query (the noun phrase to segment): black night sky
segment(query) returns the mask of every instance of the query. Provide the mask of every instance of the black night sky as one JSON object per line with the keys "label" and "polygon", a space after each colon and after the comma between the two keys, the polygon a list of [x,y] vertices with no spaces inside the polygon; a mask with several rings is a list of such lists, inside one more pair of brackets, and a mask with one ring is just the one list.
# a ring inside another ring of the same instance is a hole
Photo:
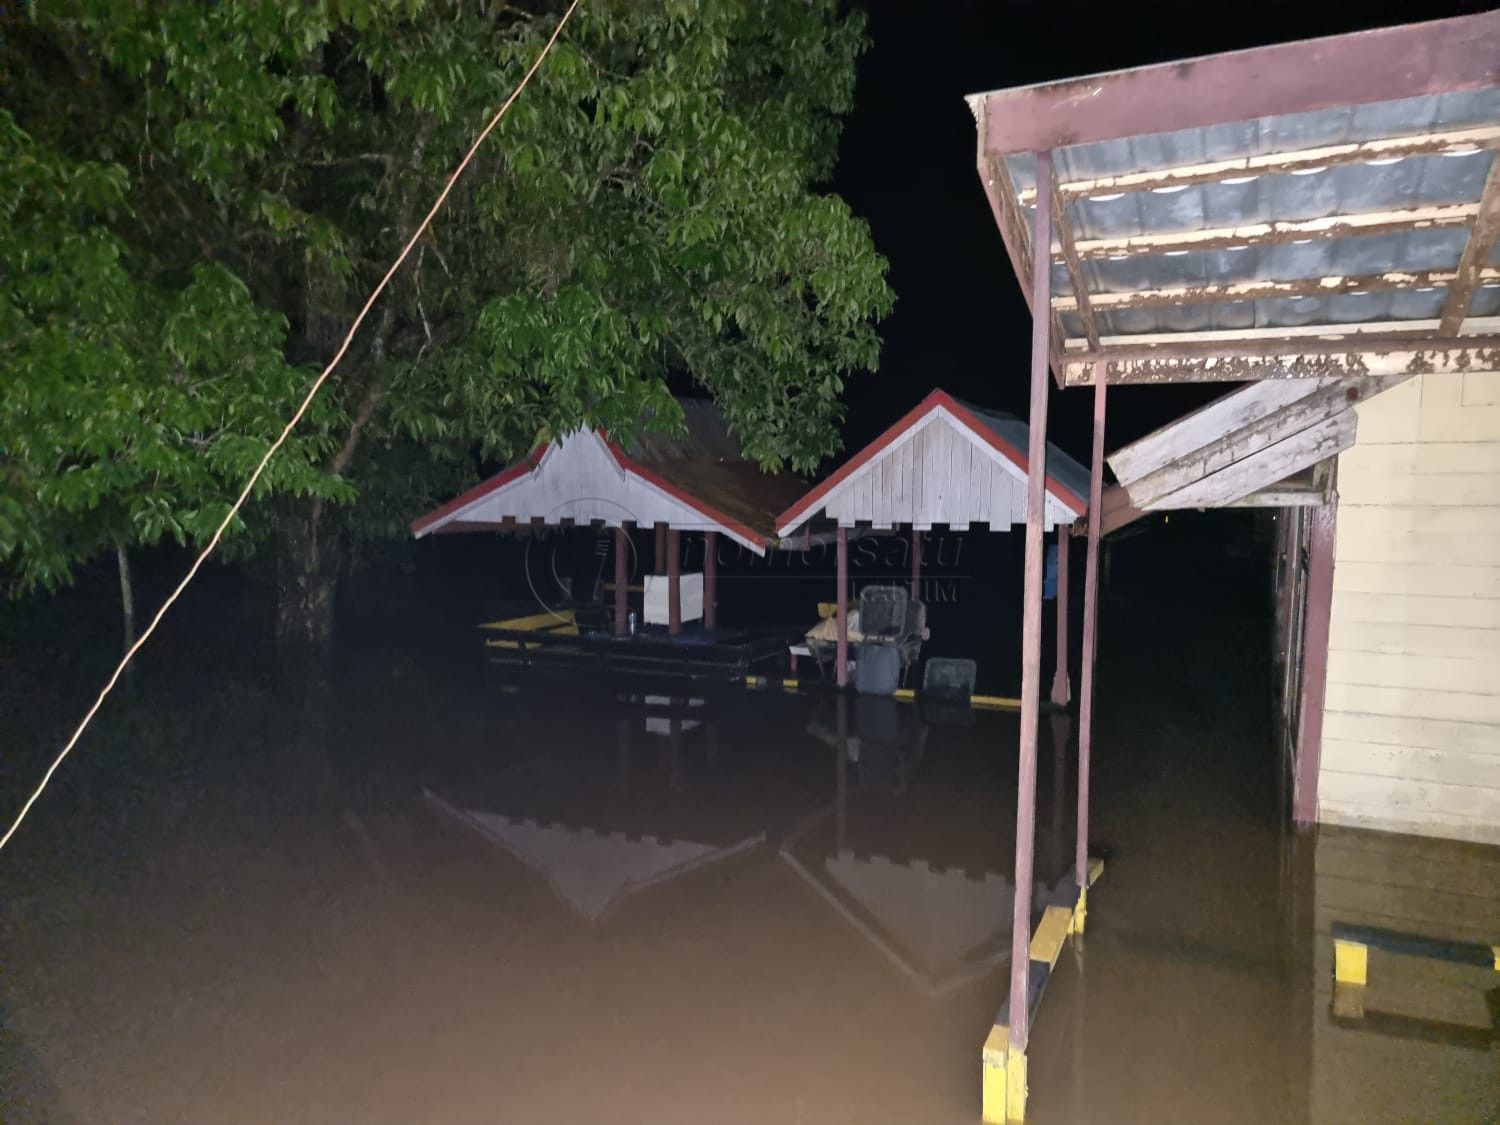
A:
{"label": "black night sky", "polygon": [[[1215,53],[1486,10],[1494,5],[1484,0],[1273,0],[1223,6],[1187,0],[1105,3],[1089,0],[911,3],[904,0],[868,0],[872,46],[861,62],[854,112],[846,122],[835,188],[871,225],[878,248],[888,257],[898,306],[881,328],[885,345],[879,372],[850,380],[844,456],[859,448],[937,386],[976,403],[1026,415],[1030,319],[975,172],[975,132],[963,95]],[[1114,449],[1225,391],[1223,385],[1131,389],[1112,398],[1106,448]],[[1069,452],[1086,461],[1092,402],[1086,390],[1053,390],[1048,435]]]}

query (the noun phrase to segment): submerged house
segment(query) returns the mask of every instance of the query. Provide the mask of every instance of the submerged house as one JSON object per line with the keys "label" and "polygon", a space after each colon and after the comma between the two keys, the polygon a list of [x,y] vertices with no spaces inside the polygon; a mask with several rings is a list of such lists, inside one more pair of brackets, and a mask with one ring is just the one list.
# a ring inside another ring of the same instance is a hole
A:
{"label": "submerged house", "polygon": [[[814,521],[835,523],[838,561],[837,681],[846,683],[849,639],[847,615],[848,540],[852,532],[882,532],[908,528],[913,541],[912,597],[920,590],[921,536],[938,524],[960,532],[977,523],[1000,533],[1027,522],[1027,469],[1032,446],[1029,424],[1011,415],[966,404],[940,389],[933,392],[776,517],[778,533],[792,540]],[[1072,527],[1087,509],[1089,471],[1054,444],[1044,445],[1044,524],[1065,546]],[[1066,699],[1066,628],[1059,630],[1057,700]],[[1066,567],[1067,550],[1058,551],[1059,565]],[[1057,588],[1066,587],[1065,568]]]}
{"label": "submerged house", "polygon": [[[978,171],[1010,263],[1034,313],[1031,426],[1045,431],[1048,369],[1062,387],[1093,388],[1094,448],[1080,734],[1080,823],[1086,825],[1099,536],[1147,512],[1251,505],[1279,509],[1283,557],[1277,583],[1283,737],[1295,786],[1294,819],[1500,844],[1500,252],[1500,13],[1490,12],[973,95]],[[1466,924],[1500,906],[1490,886],[1459,904],[1427,892],[1428,875],[1399,893],[1352,872],[1317,840],[1314,925],[1320,952],[1315,1005],[1326,1015],[1338,927],[1356,923],[1418,934],[1401,952],[1491,962],[1491,944],[1455,945]],[[1119,484],[1104,493],[1101,472],[1109,389],[1180,382],[1249,384],[1109,457]],[[986,1120],[1022,1119],[1030,1012],[1035,1003],[1019,941],[1008,1005],[984,1049]],[[1342,1060],[1339,1090],[1349,1120],[1382,1067],[1363,1022],[1363,953],[1341,951],[1340,982],[1358,990],[1333,997],[1335,1014],[1354,1023],[1315,1040]],[[1023,705],[1036,701],[1036,629],[1028,629]],[[1022,722],[1022,771],[1035,756],[1035,731]],[[1040,581],[1027,576],[1028,612],[1040,601]]]}
{"label": "submerged house", "polygon": [[[627,638],[632,595],[629,572],[635,534],[648,529],[654,537],[654,573],[645,575],[638,606],[642,624],[663,626],[673,638],[695,620],[708,632],[717,628],[717,544],[721,536],[760,556],[777,544],[776,515],[801,494],[805,485],[790,473],[766,473],[746,458],[716,405],[706,400],[679,398],[686,430],[678,436],[646,432],[627,449],[601,431],[584,428],[555,440],[540,442],[525,458],[412,523],[413,535],[511,531],[528,527],[588,527],[613,530],[613,606],[608,628],[581,639],[575,620],[551,621],[552,628],[540,628],[534,619],[519,619],[492,644],[553,649],[571,658],[623,658],[627,647],[596,642]],[[716,637],[732,667],[767,654],[765,648],[742,637]],[[683,534],[702,538],[702,570],[682,571]],[[780,643],[769,645],[769,653],[780,653]]]}

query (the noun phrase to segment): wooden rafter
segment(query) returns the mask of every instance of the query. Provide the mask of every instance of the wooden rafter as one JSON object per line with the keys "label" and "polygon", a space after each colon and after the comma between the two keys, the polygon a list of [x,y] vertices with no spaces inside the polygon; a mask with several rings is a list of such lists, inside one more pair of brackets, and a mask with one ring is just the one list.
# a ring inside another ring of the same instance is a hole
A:
{"label": "wooden rafter", "polygon": [[1067,386],[1092,385],[1098,363],[1110,384],[1147,384],[1181,382],[1240,382],[1266,379],[1371,376],[1399,374],[1448,373],[1500,369],[1500,334],[1444,339],[1375,336],[1339,341],[1307,340],[1219,341],[1151,347],[1102,348],[1098,353],[1078,353],[1069,357],[1064,381]]}
{"label": "wooden rafter", "polygon": [[[995,159],[987,162],[986,175],[986,189],[994,193],[992,205],[998,209],[1002,217],[1002,233],[1019,279],[1028,279],[1032,273],[1033,250],[1029,233],[1030,223],[1017,203],[1014,183],[1003,160]],[[1063,367],[1063,342],[1065,338],[1059,312],[1050,310],[1052,332],[1048,335],[1051,364],[1056,379],[1061,383]],[[1022,284],[1029,307],[1032,301],[1029,286]],[[1031,309],[1034,317],[1037,310]]]}
{"label": "wooden rafter", "polygon": [[984,111],[981,143],[987,152],[1005,155],[1317,110],[1493,87],[1500,53],[1500,13],[1486,13],[1265,47],[975,95],[969,104]]}
{"label": "wooden rafter", "polygon": [[[1327,380],[1309,388],[1310,393],[1277,403],[1264,397],[1263,389],[1280,390],[1281,386],[1256,385],[1221,399],[1225,407],[1235,406],[1235,399],[1253,397],[1265,400],[1266,412],[1239,426],[1233,413],[1200,414],[1170,426],[1161,437],[1190,447],[1166,460],[1151,459],[1152,439],[1144,439],[1138,450],[1129,447],[1116,453],[1110,462],[1135,507],[1146,509],[1159,508],[1179,491],[1222,472],[1336,416],[1348,413],[1354,404],[1398,385],[1408,376],[1388,376],[1367,380]],[[1306,465],[1300,465],[1264,479],[1266,484],[1282,481]],[[1141,460],[1148,471],[1141,472]],[[1162,451],[1172,453],[1170,445]]]}
{"label": "wooden rafter", "polygon": [[[1136,172],[1060,181],[1057,188],[1064,199],[1070,201],[1086,197],[1179,188],[1193,185],[1269,175],[1289,174],[1366,163],[1394,161],[1410,157],[1454,154],[1500,147],[1500,126],[1492,126],[1380,138],[1367,141],[1252,155],[1230,159],[1194,163]],[[1036,198],[1035,186],[1020,190],[1018,199],[1023,206],[1030,206]]]}
{"label": "wooden rafter", "polygon": [[1152,510],[1173,510],[1220,507],[1241,499],[1266,484],[1274,482],[1351,448],[1355,443],[1356,419],[1352,411],[1345,410],[1211,473],[1152,503]]}
{"label": "wooden rafter", "polygon": [[1477,215],[1458,267],[1457,278],[1450,287],[1441,318],[1440,335],[1455,335],[1468,314],[1475,290],[1483,273],[1493,274],[1498,271],[1483,269],[1500,231],[1500,156],[1496,156],[1492,161],[1481,196]]}
{"label": "wooden rafter", "polygon": [[1468,226],[1480,213],[1477,202],[1386,211],[1335,215],[1312,219],[1250,223],[1237,226],[1086,240],[1075,244],[1081,261],[1259,245]]}
{"label": "wooden rafter", "polygon": [[[1142,354],[1147,350],[1156,355],[1175,354],[1175,349],[1186,349],[1183,354],[1203,354],[1208,345],[1219,343],[1249,347],[1288,345],[1303,349],[1312,347],[1363,350],[1364,341],[1374,340],[1378,346],[1417,339],[1439,339],[1439,321],[1435,318],[1422,319],[1331,323],[1327,322],[1278,327],[1210,329],[1172,332],[1136,333],[1102,336],[1100,352],[1117,358],[1126,352]],[[1500,317],[1481,317],[1468,319],[1456,339],[1462,343],[1474,336],[1500,335]],[[1081,358],[1090,353],[1082,337],[1067,340],[1069,360]]]}
{"label": "wooden rafter", "polygon": [[1289,508],[1318,506],[1329,501],[1326,489],[1314,485],[1276,484],[1261,489],[1222,506],[1233,508]]}
{"label": "wooden rafter", "polygon": [[[981,182],[1016,278],[1023,279],[1030,276],[1029,243],[1015,224],[1016,209],[1013,195],[1007,195],[1004,186],[1010,181],[1004,175],[1003,161],[998,158],[988,157],[981,151],[979,155],[979,169]],[[1021,287],[1029,308],[1031,301],[1030,289],[1023,284]]]}
{"label": "wooden rafter", "polygon": [[[1364,293],[1446,287],[1451,285],[1459,275],[1453,270],[1395,271],[1376,275],[1331,276],[1289,281],[1258,280],[1196,286],[1187,286],[1120,292],[1092,292],[1087,295],[1093,311],[1106,312],[1115,310],[1314,296],[1355,295]],[[1500,282],[1500,269],[1489,267],[1478,269],[1476,283]],[[1076,311],[1078,305],[1071,296],[1053,298],[1053,307],[1060,312]]]}
{"label": "wooden rafter", "polygon": [[[1065,263],[1073,295],[1072,303],[1083,325],[1085,336],[1091,349],[1099,347],[1099,333],[1088,289],[1085,283],[1071,228],[1067,209],[1057,189],[1055,175],[1049,175],[1054,226],[1058,239],[1061,255]],[[1056,319],[1060,312],[1055,299],[1051,302],[1053,315]],[[1054,322],[1060,329],[1060,319]],[[1061,338],[1060,330],[1055,338]]]}

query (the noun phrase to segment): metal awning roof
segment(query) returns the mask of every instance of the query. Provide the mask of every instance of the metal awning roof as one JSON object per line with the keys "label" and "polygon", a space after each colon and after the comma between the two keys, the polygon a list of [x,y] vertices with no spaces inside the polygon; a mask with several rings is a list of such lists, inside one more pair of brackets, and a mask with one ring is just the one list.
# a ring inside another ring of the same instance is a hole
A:
{"label": "metal awning roof", "polygon": [[1110,383],[1253,379],[1271,376],[1369,376],[1500,364],[1500,42],[1500,12],[1241,52],[969,97],[979,128],[979,168],[1015,270],[1029,296],[1038,150],[1051,153],[1053,369],[1065,384],[1091,383],[1100,362]]}

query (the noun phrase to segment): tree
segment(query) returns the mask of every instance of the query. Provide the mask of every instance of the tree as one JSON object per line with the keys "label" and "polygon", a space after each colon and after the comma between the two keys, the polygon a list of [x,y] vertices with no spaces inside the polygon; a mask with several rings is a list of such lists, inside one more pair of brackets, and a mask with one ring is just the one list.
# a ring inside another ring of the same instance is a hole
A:
{"label": "tree", "polygon": [[[280,358],[286,329],[280,317],[254,307],[246,287],[221,266],[205,263],[175,284],[162,286],[132,275],[125,246],[110,225],[127,212],[125,175],[117,166],[73,162],[27,138],[10,115],[0,110],[0,315],[0,368],[5,375],[0,402],[0,550],[11,594],[68,582],[75,564],[101,554],[114,554],[120,573],[125,646],[133,642],[133,601],[127,551],[168,537],[204,542],[227,513],[229,501],[280,426],[285,403],[306,381]],[[315,432],[291,444],[265,486],[347,500],[352,490],[319,467],[326,454]]]}
{"label": "tree", "polygon": [[[594,423],[627,441],[642,424],[677,425],[672,389],[693,384],[715,397],[750,455],[767,467],[810,468],[835,450],[843,379],[879,360],[874,323],[893,303],[866,225],[825,192],[864,39],[862,17],[809,0],[586,0],[535,80],[491,139],[374,315],[288,457],[245,522],[278,542],[279,634],[286,655],[319,654],[332,636],[332,593],[347,537],[393,533],[440,490],[547,435]],[[0,517],[0,547],[28,571],[57,575],[99,543],[77,512],[107,509],[137,542],[156,532],[200,536],[226,477],[265,447],[267,419],[285,417],[472,137],[512,87],[557,22],[555,3],[529,10],[491,0],[223,0],[121,4],[105,0],[48,0],[6,25],[0,60],[13,144],[32,154],[36,176],[77,180],[74,199],[40,186],[12,186],[13,206],[44,246],[19,273],[36,288],[72,269],[82,286],[26,303],[5,287],[6,315],[39,341],[0,355],[29,398],[57,394],[42,424],[0,414],[7,470],[31,491]]]}

